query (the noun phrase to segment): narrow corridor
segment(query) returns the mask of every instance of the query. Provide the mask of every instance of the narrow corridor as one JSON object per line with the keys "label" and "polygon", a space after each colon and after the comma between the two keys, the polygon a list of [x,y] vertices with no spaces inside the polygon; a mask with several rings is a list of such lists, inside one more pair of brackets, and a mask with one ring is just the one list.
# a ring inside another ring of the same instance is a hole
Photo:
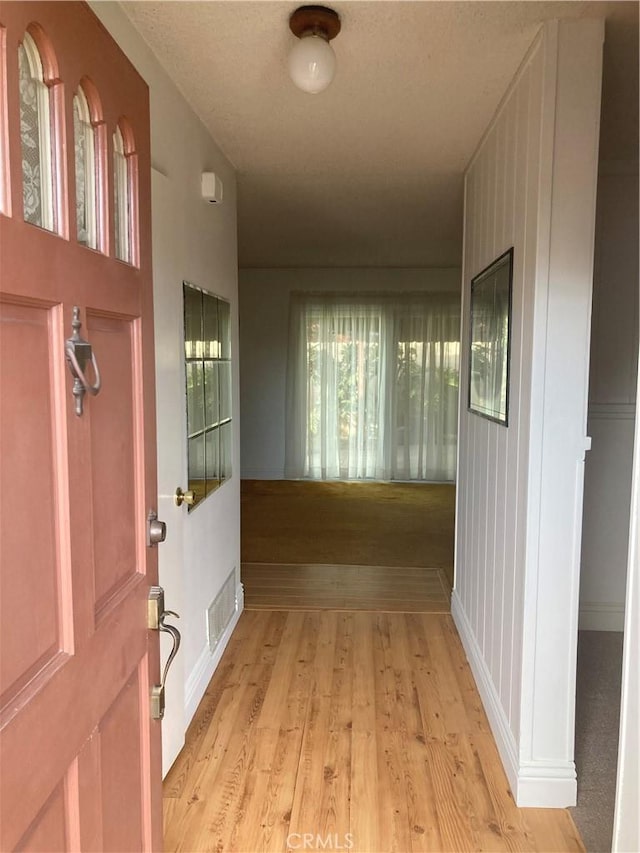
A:
{"label": "narrow corridor", "polygon": [[245,611],[189,729],[185,748],[165,780],[165,848],[169,851],[216,851],[220,853],[328,849],[380,853],[419,851],[579,851],[584,849],[567,810],[518,809],[514,804],[481,703],[451,616],[440,614],[387,614],[368,612]]}

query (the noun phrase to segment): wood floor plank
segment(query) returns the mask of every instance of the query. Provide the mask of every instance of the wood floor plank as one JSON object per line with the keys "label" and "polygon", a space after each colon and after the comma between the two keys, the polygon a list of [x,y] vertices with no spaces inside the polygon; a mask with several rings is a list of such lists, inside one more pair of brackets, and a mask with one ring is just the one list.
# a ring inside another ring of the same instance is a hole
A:
{"label": "wood floor plank", "polygon": [[[242,663],[258,661],[268,662],[269,658],[268,650],[272,650],[274,656],[284,624],[283,614],[274,613],[267,619],[260,619],[256,614],[246,613],[234,633],[228,647],[228,654],[217,670],[219,677],[212,681],[209,685],[186,734],[185,746],[167,775],[164,784],[165,797],[180,796],[204,737],[211,725],[212,717],[220,701],[223,691],[228,690],[233,686],[232,670]],[[256,647],[261,647],[266,653],[258,655]]]}
{"label": "wood floor plank", "polygon": [[165,782],[165,850],[230,853],[277,853],[305,849],[350,849],[358,853],[401,853],[451,851],[583,851],[580,837],[567,811],[516,808],[491,733],[450,615],[313,611],[277,612],[257,611],[244,613],[190,727],[185,747]]}
{"label": "wood floor plank", "polygon": [[[324,582],[315,584],[306,582],[299,584],[292,581],[280,581],[275,590],[273,582],[253,582],[251,593],[254,597],[277,593],[282,595],[299,596],[323,595],[326,593],[332,596],[357,597],[371,598],[378,597],[385,599],[393,598],[398,599],[412,599],[417,593],[422,598],[436,599],[445,604],[446,599],[439,587],[436,583],[425,584],[418,590],[414,584],[389,581],[383,584],[351,584],[347,586],[343,584],[333,583],[328,584]],[[316,606],[306,609],[323,609]]]}
{"label": "wood floor plank", "polygon": [[460,851],[458,853],[470,853],[479,849],[474,828],[474,817],[464,785],[459,776],[460,761],[457,735],[450,735],[443,741],[436,739],[427,739],[427,759],[430,769],[435,798],[435,803],[438,825],[444,850]]}
{"label": "wood floor plank", "polygon": [[441,603],[427,600],[419,604],[412,600],[386,601],[383,607],[377,599],[348,599],[343,597],[327,598],[322,607],[310,606],[308,601],[293,597],[279,596],[258,605],[254,603],[250,605],[250,609],[267,611],[280,610],[286,611],[301,610],[330,610],[351,611],[355,609],[371,612],[425,613],[444,614],[449,612],[449,606]]}
{"label": "wood floor plank", "polygon": [[210,727],[211,721],[225,689],[227,689],[234,664],[228,659],[220,669],[221,678],[211,682],[207,688],[185,738],[185,745],[166,777],[164,783],[164,797],[180,797],[189,778],[190,772],[201,745],[202,741]]}
{"label": "wood floor plank", "polygon": [[289,685],[294,672],[294,663],[296,659],[301,630],[304,624],[304,613],[300,612],[288,613],[278,650],[278,654],[273,665],[272,677],[274,682],[279,684],[280,690],[269,690],[265,698],[258,722],[258,728],[269,728],[277,730],[284,716],[287,702],[287,694]]}
{"label": "wood floor plank", "polygon": [[495,743],[488,732],[486,736],[469,735],[469,744],[477,758],[482,777],[480,784],[484,783],[488,795],[492,803],[496,826],[493,830],[504,838],[506,849],[530,852],[536,849],[534,839],[526,821],[527,809],[518,809],[504,777]]}
{"label": "wood floor plank", "polygon": [[403,653],[399,642],[396,649],[392,642],[392,623],[398,622],[386,614],[380,614],[375,618],[373,640],[375,679],[376,740],[378,751],[378,796],[380,813],[384,819],[380,821],[379,844],[381,849],[400,852],[410,850],[412,845],[408,805],[405,787],[406,758],[404,737],[410,713],[410,706],[400,684],[403,660],[397,660],[396,653],[402,658]]}
{"label": "wood floor plank", "polygon": [[438,568],[394,567],[355,565],[266,564],[242,563],[242,578],[245,589],[245,606],[247,610],[323,610],[364,610],[390,612],[450,612],[450,589],[444,572]]}
{"label": "wood floor plank", "polygon": [[[182,812],[176,810],[177,818],[169,824],[165,838],[165,846],[169,849],[185,851],[206,849],[214,830],[209,828],[212,800],[216,800],[222,786],[219,781],[228,771],[229,764],[235,760],[239,750],[244,744],[250,721],[255,714],[256,701],[260,702],[261,695],[258,679],[263,687],[270,669],[266,666],[244,664],[232,672],[231,680],[223,691],[208,728],[201,742],[180,799],[184,806]],[[215,820],[225,817],[225,810],[221,808]]]}
{"label": "wood floor plank", "polygon": [[[324,583],[314,585],[309,583],[299,584],[292,582],[279,582],[276,589],[274,584],[270,582],[260,582],[253,585],[251,595],[255,598],[271,595],[302,596],[307,598],[327,595],[333,597],[338,596],[348,598],[380,598],[382,603],[389,599],[411,599],[415,597],[431,599],[443,604],[448,603],[446,598],[436,584],[423,585],[419,590],[414,584],[391,583],[375,585],[369,584],[328,584]],[[317,601],[306,609],[323,609],[322,602]]]}
{"label": "wood floor plank", "polygon": [[412,580],[428,577],[433,577],[440,569],[432,567],[381,566],[360,564],[305,564],[259,563],[252,563],[242,562],[243,571],[248,575],[254,577],[266,574],[280,578],[297,577],[309,578],[317,576],[339,580],[347,576],[365,579],[384,577],[402,578]]}
{"label": "wood floor plank", "polygon": [[564,853],[568,851],[578,853],[585,850],[578,831],[569,812],[565,810],[535,809],[525,809],[525,819],[533,835],[538,853]]}
{"label": "wood floor plank", "polygon": [[[314,620],[317,633],[317,645],[315,657],[312,662],[314,676],[311,690],[299,763],[290,825],[292,832],[302,834],[317,831],[322,822],[321,806],[325,788],[332,780],[334,770],[326,762],[329,733],[329,721],[331,704],[332,668],[335,652],[337,614],[324,612],[317,615]],[[312,614],[307,614],[308,620]]]}
{"label": "wood floor plank", "polygon": [[[291,782],[296,777],[308,711],[309,696],[312,683],[312,673],[306,662],[295,661],[288,689],[284,716],[277,731],[262,729],[256,730],[256,738],[260,741],[267,738],[268,746],[264,751],[265,762],[261,764],[259,783],[255,786],[254,808],[250,819],[244,822],[242,844],[237,850],[256,851],[285,850],[291,830],[291,815],[294,801],[295,787]],[[270,750],[275,740],[275,749]]]}
{"label": "wood floor plank", "polygon": [[514,846],[512,835],[508,832],[504,832],[497,817],[493,801],[481,768],[478,754],[471,743],[467,734],[460,734],[457,738],[458,759],[459,763],[458,774],[464,781],[465,789],[469,810],[473,816],[472,824],[478,850],[506,851],[526,849],[518,845]]}
{"label": "wood floor plank", "polygon": [[403,687],[403,695],[410,698],[408,705],[411,709],[410,719],[406,730],[402,734],[401,742],[404,759],[404,774],[408,816],[411,833],[411,851],[438,851],[444,849],[440,832],[436,807],[436,800],[428,758],[425,733],[422,724],[422,717],[414,673],[406,671],[399,674]]}
{"label": "wood floor plank", "polygon": [[353,613],[337,613],[337,618],[330,692],[331,699],[328,722],[329,732],[326,749],[326,773],[321,802],[319,832],[324,837],[336,838],[344,844],[348,842],[347,836],[350,830],[352,739],[353,677],[354,644]]}
{"label": "wood floor plank", "polygon": [[373,646],[372,617],[368,614],[359,612],[354,615],[354,636],[357,652],[354,656],[353,672],[352,733],[351,762],[351,803],[350,828],[356,853],[368,853],[379,850],[379,821],[370,817],[380,815],[378,797],[378,767],[376,738],[375,685]]}
{"label": "wood floor plank", "polygon": [[461,689],[456,673],[456,666],[454,662],[454,653],[458,660],[464,660],[461,644],[455,647],[448,637],[444,626],[453,620],[449,619],[439,620],[424,620],[423,626],[431,661],[433,665],[432,671],[437,675],[438,683],[438,693],[440,701],[443,706],[448,732],[467,732],[470,724],[468,719]]}

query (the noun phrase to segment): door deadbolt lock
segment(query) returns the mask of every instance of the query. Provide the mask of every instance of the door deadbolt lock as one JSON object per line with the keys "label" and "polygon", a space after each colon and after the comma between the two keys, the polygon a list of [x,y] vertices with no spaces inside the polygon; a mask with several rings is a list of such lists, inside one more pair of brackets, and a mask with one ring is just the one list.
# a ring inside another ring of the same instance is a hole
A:
{"label": "door deadbolt lock", "polygon": [[166,523],[158,520],[157,514],[152,508],[147,515],[147,546],[153,546],[165,541],[166,537]]}
{"label": "door deadbolt lock", "polygon": [[179,486],[175,493],[174,500],[175,504],[179,507],[184,503],[188,506],[193,506],[196,501],[196,492],[192,490],[183,491]]}
{"label": "door deadbolt lock", "polygon": [[151,706],[151,715],[153,719],[162,719],[164,715],[165,703],[165,687],[168,671],[180,647],[181,635],[178,629],[172,625],[165,624],[164,619],[169,616],[179,618],[178,614],[173,611],[164,609],[164,589],[159,586],[152,586],[149,591],[148,600],[148,625],[149,629],[167,633],[172,637],[172,648],[164,667],[160,684],[152,685],[150,698]]}

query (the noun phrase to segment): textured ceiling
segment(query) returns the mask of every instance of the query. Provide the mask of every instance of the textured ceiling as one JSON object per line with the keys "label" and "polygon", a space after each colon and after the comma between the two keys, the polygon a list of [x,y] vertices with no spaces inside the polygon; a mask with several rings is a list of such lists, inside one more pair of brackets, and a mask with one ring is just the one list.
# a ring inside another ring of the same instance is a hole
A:
{"label": "textured ceiling", "polygon": [[607,17],[605,92],[611,102],[607,123],[613,131],[603,141],[603,155],[612,160],[637,156],[638,95],[637,82],[637,2],[423,2],[350,0],[330,4],[342,17],[342,31],[333,43],[338,63],[335,80],[326,92],[313,96],[297,91],[286,74],[286,56],[295,39],[288,30],[288,16],[300,4],[278,0],[211,0],[207,2],[122,2],[122,7],[238,171],[239,194],[239,249],[241,266],[452,266],[461,263],[462,172],[542,21],[557,17]]}

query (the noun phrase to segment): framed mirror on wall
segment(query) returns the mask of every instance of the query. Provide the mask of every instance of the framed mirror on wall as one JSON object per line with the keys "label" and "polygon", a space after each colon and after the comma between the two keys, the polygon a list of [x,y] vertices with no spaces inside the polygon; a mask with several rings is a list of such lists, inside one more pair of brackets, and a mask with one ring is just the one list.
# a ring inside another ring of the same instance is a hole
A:
{"label": "framed mirror on wall", "polygon": [[510,344],[513,266],[513,246],[472,280],[470,299],[470,335],[468,411],[508,427]]}
{"label": "framed mirror on wall", "polygon": [[190,511],[231,477],[232,439],[231,346],[230,337],[230,303],[188,282],[183,282],[184,315],[185,370],[188,472],[189,488],[196,496]]}

